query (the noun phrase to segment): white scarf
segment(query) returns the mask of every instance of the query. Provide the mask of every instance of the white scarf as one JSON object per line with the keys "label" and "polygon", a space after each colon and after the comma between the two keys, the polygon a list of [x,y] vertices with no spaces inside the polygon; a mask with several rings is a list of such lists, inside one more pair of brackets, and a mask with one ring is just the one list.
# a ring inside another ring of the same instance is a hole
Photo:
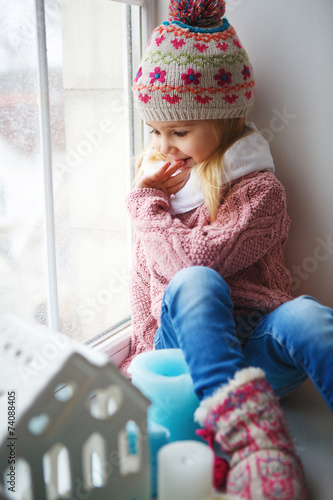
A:
{"label": "white scarf", "polygon": [[[253,122],[246,125],[256,131],[251,134],[239,140],[225,152],[223,160],[224,167],[222,175],[224,183],[240,178],[252,172],[268,170],[274,173],[275,171],[274,164],[269,145],[267,141],[257,130]],[[204,198],[201,183],[192,170],[190,178],[183,188],[174,195],[170,195],[170,208],[169,213],[173,215],[184,213],[196,208],[204,203]],[[153,163],[148,161],[153,151],[149,151],[143,160],[141,168],[144,172],[161,166],[166,162],[158,161]]]}

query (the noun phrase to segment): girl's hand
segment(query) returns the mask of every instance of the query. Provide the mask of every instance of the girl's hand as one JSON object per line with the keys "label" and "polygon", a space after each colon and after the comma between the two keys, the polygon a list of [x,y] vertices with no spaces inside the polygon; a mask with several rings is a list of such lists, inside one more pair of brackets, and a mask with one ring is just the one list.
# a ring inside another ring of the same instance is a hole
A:
{"label": "girl's hand", "polygon": [[190,176],[190,170],[186,168],[176,175],[172,175],[183,166],[183,161],[179,161],[172,165],[168,162],[164,163],[162,167],[157,170],[153,173],[144,174],[135,184],[134,189],[147,188],[151,188],[160,189],[168,195],[174,194],[184,187]]}

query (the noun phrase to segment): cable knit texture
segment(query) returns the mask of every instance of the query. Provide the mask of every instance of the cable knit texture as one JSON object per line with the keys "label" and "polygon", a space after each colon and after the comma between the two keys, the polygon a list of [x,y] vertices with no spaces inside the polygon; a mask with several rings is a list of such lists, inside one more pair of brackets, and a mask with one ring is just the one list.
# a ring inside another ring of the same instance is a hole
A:
{"label": "cable knit texture", "polygon": [[208,209],[204,204],[192,211],[175,216],[169,213],[169,197],[160,190],[148,188],[134,190],[127,196],[127,206],[135,232],[134,253],[130,290],[132,317],[132,335],[130,356],[121,365],[122,371],[126,371],[133,356],[141,352],[153,349],[154,334],[160,323],[161,303],[166,286],[177,272],[183,268],[195,265],[200,265],[214,268],[230,285],[235,317],[259,311],[266,314],[292,298],[289,293],[291,281],[290,275],[284,266],[282,252],[287,238],[290,221],[286,211],[286,201],[284,188],[271,172],[253,172],[224,186],[222,193],[222,202],[216,220],[210,224]]}

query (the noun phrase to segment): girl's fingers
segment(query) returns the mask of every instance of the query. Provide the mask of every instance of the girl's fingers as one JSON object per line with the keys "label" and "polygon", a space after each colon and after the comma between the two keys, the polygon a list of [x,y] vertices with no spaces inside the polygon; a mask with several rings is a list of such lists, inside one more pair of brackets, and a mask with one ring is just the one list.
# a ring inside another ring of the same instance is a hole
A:
{"label": "girl's fingers", "polygon": [[170,166],[170,162],[165,162],[158,170],[154,171],[150,171],[143,174],[143,175],[136,184],[136,187],[140,188],[144,187],[159,188],[158,186],[167,179],[169,178],[170,174],[168,170]]}
{"label": "girl's fingers", "polygon": [[180,161],[179,161],[171,165],[171,162],[167,162],[156,172],[156,176],[154,180],[164,181],[171,177],[176,171],[180,169],[184,162]]}
{"label": "girl's fingers", "polygon": [[166,191],[168,195],[175,194],[183,188],[188,181],[190,176],[189,174],[188,174],[185,179],[173,186],[167,189],[167,191]]}
{"label": "girl's fingers", "polygon": [[161,182],[161,185],[165,186],[167,188],[172,188],[172,187],[177,185],[182,182],[183,182],[184,179],[190,176],[190,171],[186,170],[184,170],[175,175],[171,176],[164,181]]}
{"label": "girl's fingers", "polygon": [[165,182],[161,184],[161,189],[167,193],[168,195],[177,193],[188,181],[190,177],[190,172],[182,172],[170,178]]}
{"label": "girl's fingers", "polygon": [[172,165],[168,162],[166,162],[156,171],[145,176],[138,181],[135,188],[141,188],[148,187],[159,189],[170,195],[175,193],[179,191],[186,183],[190,175],[190,169],[181,170],[177,175],[176,172],[180,170],[184,163],[183,161],[178,161]]}

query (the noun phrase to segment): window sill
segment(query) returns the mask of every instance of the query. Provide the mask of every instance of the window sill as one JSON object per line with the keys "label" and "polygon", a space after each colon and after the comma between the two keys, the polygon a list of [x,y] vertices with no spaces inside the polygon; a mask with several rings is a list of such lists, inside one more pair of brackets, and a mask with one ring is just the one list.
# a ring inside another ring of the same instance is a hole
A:
{"label": "window sill", "polygon": [[93,348],[106,354],[112,363],[119,367],[122,362],[128,356],[130,349],[131,328],[131,324],[127,324],[123,329],[107,338],[104,338],[89,346]]}

